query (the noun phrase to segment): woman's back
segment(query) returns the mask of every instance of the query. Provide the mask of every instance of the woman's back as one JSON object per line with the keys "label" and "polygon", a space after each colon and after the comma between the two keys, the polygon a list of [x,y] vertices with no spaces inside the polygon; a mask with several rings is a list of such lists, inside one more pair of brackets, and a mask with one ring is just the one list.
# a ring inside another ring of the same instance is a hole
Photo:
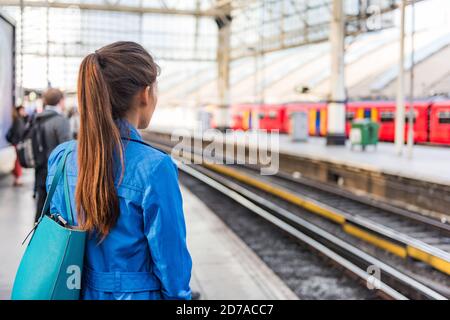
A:
{"label": "woman's back", "polygon": [[[190,299],[189,283],[191,268],[191,259],[186,246],[186,233],[182,207],[182,201],[177,179],[177,170],[171,158],[162,152],[144,144],[137,130],[126,121],[116,121],[123,141],[123,157],[124,169],[122,177],[120,167],[115,172],[115,184],[119,203],[120,213],[114,226],[103,240],[97,232],[92,232],[86,244],[85,267],[83,271],[82,299]],[[72,212],[76,212],[75,195],[78,173],[77,160],[78,156],[77,143],[73,141],[59,145],[52,153],[49,160],[49,175],[47,179],[47,189],[50,184],[58,162],[66,148],[74,148],[67,161],[67,170]],[[56,191],[51,204],[51,212],[58,212],[66,219],[68,214],[64,204],[62,181]],[[88,190],[94,195],[97,190]]]}

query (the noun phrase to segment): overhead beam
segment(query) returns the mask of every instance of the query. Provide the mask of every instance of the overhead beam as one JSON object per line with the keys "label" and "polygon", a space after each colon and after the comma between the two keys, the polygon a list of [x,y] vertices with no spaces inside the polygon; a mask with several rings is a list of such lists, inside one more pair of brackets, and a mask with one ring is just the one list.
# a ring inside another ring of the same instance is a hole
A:
{"label": "overhead beam", "polygon": [[[261,48],[258,44],[260,42],[252,43],[248,43],[243,47],[233,47],[231,50],[231,61],[247,57],[251,57],[255,55],[255,51],[250,51],[245,48],[250,47],[260,47],[260,48],[256,54],[262,55],[277,51],[314,44],[325,42],[329,40],[328,31],[320,36],[314,36],[315,33],[321,33],[320,30],[326,30],[329,26],[328,22],[318,24],[309,26],[305,28],[290,30],[284,33],[282,38],[277,34],[263,38],[264,44],[270,44]],[[400,1],[390,6],[382,7],[378,14],[383,15],[392,11],[400,8]],[[360,18],[358,15],[346,15],[345,19],[347,26],[357,22]],[[364,30],[358,30],[346,30],[345,36],[355,36],[366,31]],[[321,7],[325,6],[322,3],[317,5],[308,7],[308,9]],[[401,0],[406,2],[406,6],[411,4],[413,0]],[[329,5],[333,6],[333,1],[330,1]],[[416,0],[416,3],[422,1],[424,0]],[[265,22],[272,22],[271,19]],[[295,12],[294,14],[299,14],[299,12]],[[365,17],[369,18],[370,16]]]}
{"label": "overhead beam", "polygon": [[[158,55],[158,59],[156,59],[162,61],[189,62],[216,62],[216,59],[210,58],[199,58],[193,57],[191,58],[187,57],[183,57],[179,58],[179,57],[168,56],[161,54],[162,55]],[[50,58],[79,58],[84,55],[90,53],[88,52],[80,54],[82,55],[71,53],[55,53],[51,52]],[[42,57],[46,57],[46,53],[43,53],[31,51],[24,51],[23,55],[29,56]]]}
{"label": "overhead beam", "polygon": [[[94,4],[88,3],[45,1],[31,1],[23,0],[23,7],[48,8],[57,8],[61,9],[72,8],[78,8],[82,10],[91,10],[117,12],[140,13],[166,14],[171,15],[201,16],[208,17],[214,17],[221,14],[221,10],[213,8],[206,10],[193,10],[169,8],[145,7],[122,5]],[[0,6],[21,6],[21,0],[0,0]]]}
{"label": "overhead beam", "polygon": [[[268,54],[274,52],[308,45],[317,44],[329,41],[329,35],[325,34],[318,37],[316,36],[312,37],[311,34],[306,39],[306,41],[300,41],[296,42],[290,41],[284,41],[278,45],[271,46],[271,44],[276,44],[277,40],[279,39],[279,35],[268,37],[263,37],[262,40],[266,44],[263,49],[257,50],[256,54],[259,55]],[[246,47],[232,50],[231,60],[233,61],[248,57],[253,57],[255,54],[254,50],[248,50],[248,47],[253,48],[258,46],[259,42],[255,43],[251,43]],[[296,35],[299,39],[302,36],[298,36],[301,30],[297,29],[284,33],[284,39],[291,39],[290,36]],[[362,33],[360,31],[355,31],[351,32],[346,32],[345,36],[356,36]]]}

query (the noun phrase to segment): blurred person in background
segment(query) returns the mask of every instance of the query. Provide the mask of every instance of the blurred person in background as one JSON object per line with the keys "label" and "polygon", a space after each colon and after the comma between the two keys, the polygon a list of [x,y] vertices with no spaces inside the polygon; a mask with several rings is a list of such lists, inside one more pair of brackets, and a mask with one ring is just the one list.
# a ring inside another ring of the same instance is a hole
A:
{"label": "blurred person in background", "polygon": [[59,89],[53,88],[49,88],[43,95],[43,102],[44,110],[35,116],[35,121],[40,123],[39,130],[43,131],[39,133],[43,138],[43,142],[44,152],[46,159],[45,163],[35,168],[35,190],[37,198],[37,207],[35,221],[39,218],[47,195],[46,188],[47,166],[48,159],[52,151],[60,144],[73,138],[72,137],[69,120],[64,116],[64,95]]}
{"label": "blurred person in background", "polygon": [[[16,145],[22,138],[25,131],[28,120],[28,116],[25,111],[25,108],[21,105],[13,108],[12,114],[13,118],[13,123],[6,136],[6,140],[10,143],[15,147],[17,154],[17,149]],[[16,158],[14,168],[12,172],[14,179],[13,186],[22,186],[20,179],[22,175],[22,168],[18,158],[16,154]]]}
{"label": "blurred person in background", "polygon": [[[89,232],[86,244],[81,289],[81,299],[108,300],[191,299],[190,280],[192,263],[186,242],[186,229],[176,166],[170,156],[152,147],[144,142],[138,130],[148,127],[157,103],[156,84],[159,68],[149,53],[139,44],[132,42],[116,42],[100,49],[84,58],[80,67],[78,81],[78,109],[80,113],[80,127],[77,140],[64,143],[55,149],[48,162],[49,173],[47,183],[49,187],[57,169],[58,163],[68,148],[69,152],[66,162],[71,206],[76,214],[74,218],[76,227]],[[59,212],[67,221],[69,213],[65,205],[65,195],[63,191],[63,184],[59,184],[51,201],[50,212]]]}
{"label": "blurred person in background", "polygon": [[80,116],[78,110],[79,109],[75,106],[74,106],[69,110],[68,115],[69,120],[72,134],[73,135],[73,139],[77,139],[80,125]]}

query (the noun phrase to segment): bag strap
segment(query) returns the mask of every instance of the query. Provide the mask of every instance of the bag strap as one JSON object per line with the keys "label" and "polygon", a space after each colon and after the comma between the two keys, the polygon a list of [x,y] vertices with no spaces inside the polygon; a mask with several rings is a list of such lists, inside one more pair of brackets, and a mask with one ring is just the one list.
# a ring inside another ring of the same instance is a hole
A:
{"label": "bag strap", "polygon": [[69,224],[73,226],[73,221],[74,221],[70,203],[70,199],[68,195],[69,191],[66,174],[66,168],[65,164],[68,156],[73,150],[73,144],[72,144],[66,148],[64,153],[58,163],[57,169],[53,178],[51,186],[46,198],[41,214],[38,220],[32,229],[27,235],[21,244],[23,245],[29,237],[36,229],[49,209],[51,200],[58,184],[62,174],[64,174],[65,179],[64,186],[64,194],[66,209],[68,210],[68,214]]}
{"label": "bag strap", "polygon": [[[68,156],[73,150],[73,144],[72,144],[66,148],[64,153],[59,162],[54,176],[52,180],[51,186],[47,195],[38,223],[49,210],[50,206],[50,203],[52,199],[57,186],[63,173],[66,180],[66,172],[65,168],[66,160]],[[72,211],[71,210],[70,200],[66,195],[68,194],[68,185],[67,180],[64,184],[64,195],[65,200],[66,208],[70,208],[68,212],[68,216],[72,216],[71,218],[73,219]]]}
{"label": "bag strap", "polygon": [[70,191],[67,176],[67,166],[64,166],[64,170],[63,175],[64,175],[63,184],[64,196],[68,221],[69,226],[74,226],[75,222],[71,204],[70,199]]}

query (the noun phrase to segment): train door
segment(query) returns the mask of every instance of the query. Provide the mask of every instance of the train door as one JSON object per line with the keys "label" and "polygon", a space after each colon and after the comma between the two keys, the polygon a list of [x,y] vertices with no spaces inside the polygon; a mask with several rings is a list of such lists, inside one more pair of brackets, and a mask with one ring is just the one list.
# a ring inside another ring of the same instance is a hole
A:
{"label": "train door", "polygon": [[383,104],[378,107],[379,117],[380,128],[379,129],[379,139],[382,141],[386,141],[390,142],[394,141],[395,129],[395,106],[393,102],[389,104]]}
{"label": "train door", "polygon": [[[428,111],[429,104],[425,102],[417,102],[413,104],[413,127],[414,129],[413,140],[415,143],[419,142],[426,142],[428,137]],[[405,142],[408,141],[409,123],[409,115],[410,107],[408,103],[405,109]]]}
{"label": "train door", "polygon": [[435,143],[450,145],[450,101],[445,102],[440,102],[435,104],[431,106],[430,121],[430,142]]}

